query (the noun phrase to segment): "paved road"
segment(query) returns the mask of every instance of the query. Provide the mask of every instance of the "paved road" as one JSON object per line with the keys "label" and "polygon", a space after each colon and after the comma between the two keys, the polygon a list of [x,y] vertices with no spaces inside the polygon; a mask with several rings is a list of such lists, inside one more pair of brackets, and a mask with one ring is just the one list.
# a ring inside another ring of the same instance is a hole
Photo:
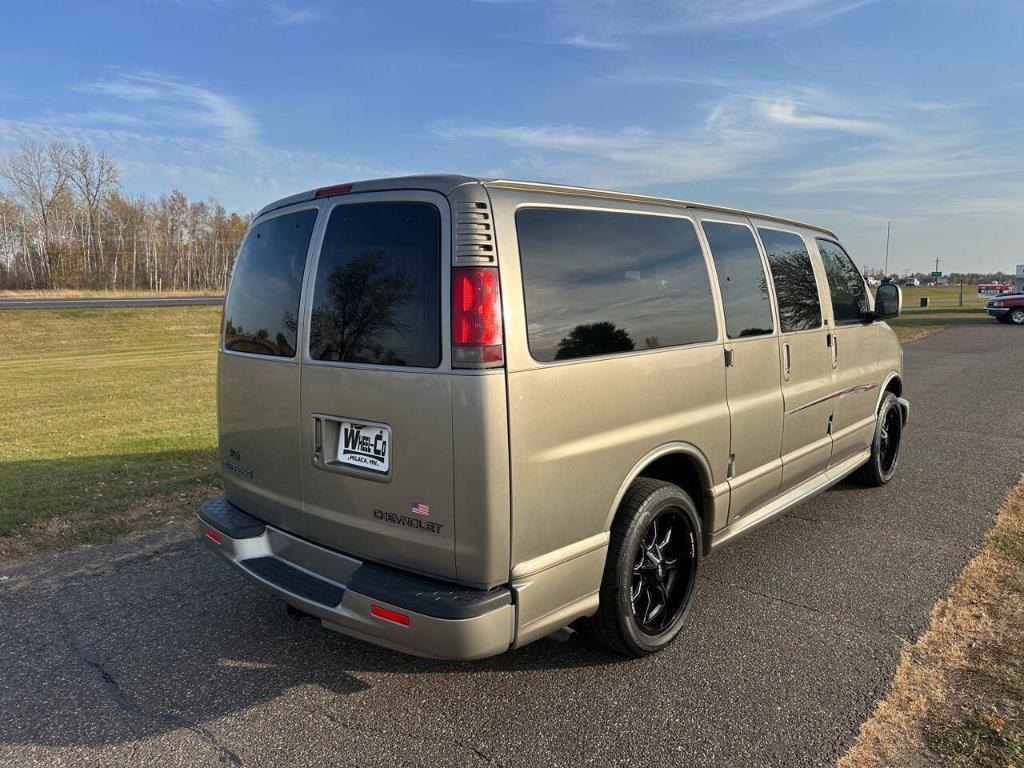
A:
{"label": "paved road", "polygon": [[710,558],[688,630],[672,648],[654,658],[615,662],[578,640],[544,641],[495,659],[462,665],[414,659],[330,633],[311,620],[290,621],[280,603],[228,569],[181,531],[167,531],[112,545],[0,569],[0,765],[176,765],[541,766],[825,766],[846,750],[877,699],[886,692],[903,642],[921,633],[933,602],[947,590],[978,544],[1007,488],[1024,468],[1024,336],[1018,328],[995,324],[956,327],[906,348],[907,392],[912,401],[912,420],[897,480],[881,491],[839,486]]}
{"label": "paved road", "polygon": [[210,305],[218,305],[223,303],[223,296],[176,296],[174,297],[152,297],[130,298],[107,297],[101,298],[0,299],[0,309],[34,309],[81,308],[138,307]]}

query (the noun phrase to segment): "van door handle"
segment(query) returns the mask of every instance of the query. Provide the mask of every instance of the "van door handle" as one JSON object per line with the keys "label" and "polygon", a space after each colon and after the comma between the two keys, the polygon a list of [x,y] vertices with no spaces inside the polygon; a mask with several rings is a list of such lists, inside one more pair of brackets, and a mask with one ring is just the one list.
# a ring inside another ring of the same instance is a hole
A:
{"label": "van door handle", "polygon": [[833,333],[832,338],[831,348],[832,360],[832,366],[834,369],[838,368],[838,339]]}
{"label": "van door handle", "polygon": [[784,380],[788,381],[790,379],[791,369],[791,351],[789,343],[783,343],[783,353],[784,365],[783,372]]}

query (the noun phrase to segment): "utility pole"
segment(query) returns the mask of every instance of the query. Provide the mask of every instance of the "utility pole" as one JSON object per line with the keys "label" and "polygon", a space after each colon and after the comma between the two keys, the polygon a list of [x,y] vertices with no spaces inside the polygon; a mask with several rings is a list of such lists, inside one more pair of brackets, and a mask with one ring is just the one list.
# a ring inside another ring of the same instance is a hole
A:
{"label": "utility pole", "polygon": [[[935,262],[935,272],[938,273],[939,271],[939,259],[940,258],[936,257]],[[936,277],[938,276],[937,274]]]}
{"label": "utility pole", "polygon": [[885,250],[885,276],[889,275],[888,267],[889,249],[890,236],[891,224],[891,219],[887,223],[886,247]]}

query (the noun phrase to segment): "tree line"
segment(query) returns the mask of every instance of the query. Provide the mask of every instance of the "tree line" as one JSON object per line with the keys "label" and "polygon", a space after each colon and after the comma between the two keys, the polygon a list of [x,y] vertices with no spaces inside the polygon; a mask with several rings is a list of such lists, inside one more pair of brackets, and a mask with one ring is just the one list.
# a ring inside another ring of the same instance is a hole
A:
{"label": "tree line", "polygon": [[253,215],[230,212],[214,200],[190,200],[178,189],[154,199],[122,192],[120,170],[105,152],[57,141],[46,144],[30,141],[0,160],[0,280],[0,289],[224,290],[237,249]]}

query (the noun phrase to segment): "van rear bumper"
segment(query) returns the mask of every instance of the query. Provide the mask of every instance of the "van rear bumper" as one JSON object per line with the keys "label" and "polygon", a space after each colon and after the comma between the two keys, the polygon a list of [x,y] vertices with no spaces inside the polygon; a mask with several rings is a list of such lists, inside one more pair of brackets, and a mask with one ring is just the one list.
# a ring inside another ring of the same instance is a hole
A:
{"label": "van rear bumper", "polygon": [[312,543],[257,520],[221,496],[203,503],[199,516],[201,535],[206,544],[247,576],[302,611],[320,619],[325,627],[369,642],[419,656],[450,659],[477,659],[505,652],[513,640],[515,615],[509,588],[502,587],[484,591],[452,585],[358,559]]}

